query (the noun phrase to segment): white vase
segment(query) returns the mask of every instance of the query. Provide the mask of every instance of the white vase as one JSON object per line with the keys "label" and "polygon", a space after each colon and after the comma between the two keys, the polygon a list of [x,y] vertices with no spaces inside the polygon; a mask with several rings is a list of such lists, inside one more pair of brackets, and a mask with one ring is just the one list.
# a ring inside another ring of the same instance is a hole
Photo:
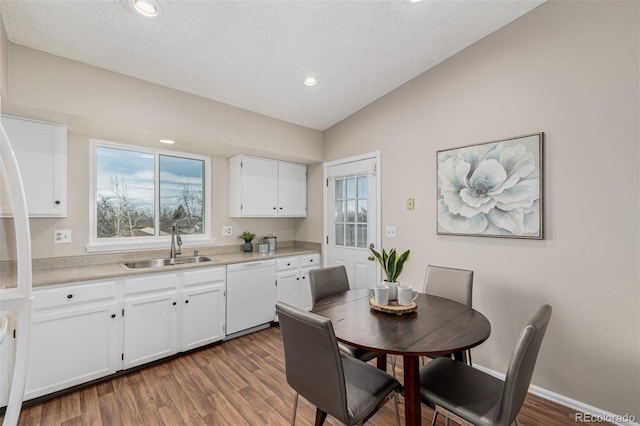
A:
{"label": "white vase", "polygon": [[399,283],[400,282],[391,282],[384,280],[383,283],[389,287],[389,300],[397,300],[398,295],[398,291],[397,291]]}

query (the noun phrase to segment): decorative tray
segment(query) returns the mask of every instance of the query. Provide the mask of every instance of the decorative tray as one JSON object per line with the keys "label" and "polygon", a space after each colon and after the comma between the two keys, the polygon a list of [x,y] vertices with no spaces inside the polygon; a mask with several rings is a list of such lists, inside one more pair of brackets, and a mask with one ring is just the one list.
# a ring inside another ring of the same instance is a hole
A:
{"label": "decorative tray", "polygon": [[397,300],[391,301],[389,305],[380,305],[376,304],[375,299],[370,297],[369,302],[371,309],[382,312],[391,314],[402,315],[411,313],[417,311],[417,304],[413,301],[411,305],[405,306],[399,305]]}

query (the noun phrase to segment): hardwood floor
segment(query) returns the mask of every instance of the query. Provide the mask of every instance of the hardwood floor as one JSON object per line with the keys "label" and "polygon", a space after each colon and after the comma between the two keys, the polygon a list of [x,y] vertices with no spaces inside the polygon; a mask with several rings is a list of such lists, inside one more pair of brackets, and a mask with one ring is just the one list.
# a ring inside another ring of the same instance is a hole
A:
{"label": "hardwood floor", "polygon": [[[19,425],[103,425],[107,426],[124,425],[289,425],[293,396],[293,392],[286,383],[281,336],[278,326],[265,330],[244,336],[115,378],[92,385],[62,396],[23,408]],[[575,424],[573,411],[530,394],[519,416],[521,426],[533,425],[558,426]],[[395,411],[392,400],[366,424],[372,425],[395,425]],[[315,407],[300,397],[296,425],[312,425],[315,418]],[[422,411],[423,424],[430,425],[433,411],[424,405]],[[404,423],[403,400],[400,397],[400,422]],[[402,376],[400,359],[395,371],[398,377]],[[324,424],[337,425],[336,421],[329,416]],[[444,425],[444,421],[439,417],[437,425]]]}

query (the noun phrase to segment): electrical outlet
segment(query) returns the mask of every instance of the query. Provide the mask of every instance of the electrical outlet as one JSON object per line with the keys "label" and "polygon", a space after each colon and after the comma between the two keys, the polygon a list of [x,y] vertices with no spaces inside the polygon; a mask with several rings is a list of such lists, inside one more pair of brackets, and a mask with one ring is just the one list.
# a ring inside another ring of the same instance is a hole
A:
{"label": "electrical outlet", "polygon": [[223,226],[222,229],[222,235],[225,236],[231,236],[232,234],[232,226]]}
{"label": "electrical outlet", "polygon": [[71,243],[72,239],[71,238],[71,230],[67,229],[63,229],[65,230],[54,230],[54,243],[58,244],[62,244]]}
{"label": "electrical outlet", "polygon": [[387,226],[386,229],[386,237],[389,238],[395,238],[397,237],[397,233],[396,226]]}

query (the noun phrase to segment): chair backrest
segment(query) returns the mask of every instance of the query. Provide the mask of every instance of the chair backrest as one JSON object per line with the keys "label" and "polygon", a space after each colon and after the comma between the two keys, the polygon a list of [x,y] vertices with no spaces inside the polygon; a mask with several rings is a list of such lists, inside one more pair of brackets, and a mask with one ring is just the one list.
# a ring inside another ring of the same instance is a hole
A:
{"label": "chair backrest", "polygon": [[331,321],[323,317],[294,307],[279,301],[276,305],[284,347],[286,378],[290,386],[302,396],[321,410],[346,423],[348,419],[346,388],[343,367],[339,350]]}
{"label": "chair backrest", "polygon": [[344,265],[340,265],[319,269],[309,270],[309,276],[312,302],[313,306],[318,300],[340,292],[347,291],[350,289],[347,272]]}
{"label": "chair backrest", "polygon": [[523,328],[515,347],[506,373],[500,410],[497,421],[498,425],[510,425],[516,418],[523,404],[527,394],[538,355],[552,312],[551,305],[542,305],[533,317]]}
{"label": "chair backrest", "polygon": [[472,307],[473,270],[458,269],[431,265],[427,265],[424,284],[424,293],[443,297],[466,305]]}

